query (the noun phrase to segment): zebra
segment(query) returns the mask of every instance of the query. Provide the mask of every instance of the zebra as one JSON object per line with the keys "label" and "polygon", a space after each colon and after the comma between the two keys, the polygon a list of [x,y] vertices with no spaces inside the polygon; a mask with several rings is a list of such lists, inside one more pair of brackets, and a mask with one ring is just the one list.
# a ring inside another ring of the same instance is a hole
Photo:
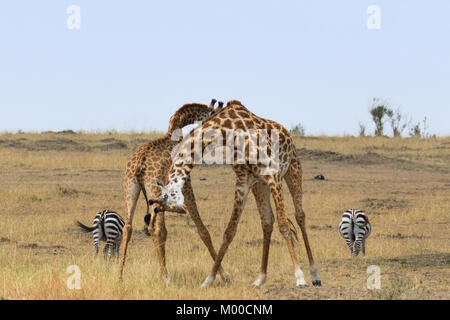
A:
{"label": "zebra", "polygon": [[117,213],[113,211],[109,210],[103,210],[96,214],[95,219],[94,217],[93,227],[88,227],[77,220],[77,225],[85,232],[93,232],[94,246],[94,254],[95,258],[98,254],[99,246],[99,240],[106,241],[103,253],[105,258],[110,257],[115,254],[118,259],[120,245],[121,245],[124,222],[123,218]]}
{"label": "zebra", "polygon": [[362,244],[362,252],[365,256],[365,239],[370,235],[371,231],[371,225],[366,215],[363,211],[356,209],[350,209],[343,213],[342,219],[339,225],[339,229],[341,236],[345,239],[350,251],[353,256],[358,256]]}

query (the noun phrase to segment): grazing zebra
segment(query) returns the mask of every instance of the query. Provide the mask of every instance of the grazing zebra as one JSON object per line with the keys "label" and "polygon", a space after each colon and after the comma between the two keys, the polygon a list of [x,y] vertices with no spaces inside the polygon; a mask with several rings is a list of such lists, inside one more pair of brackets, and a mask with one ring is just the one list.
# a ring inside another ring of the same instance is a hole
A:
{"label": "grazing zebra", "polygon": [[356,209],[349,209],[344,213],[341,221],[339,225],[339,229],[341,236],[345,239],[347,244],[350,249],[352,256],[358,256],[362,244],[362,252],[365,256],[365,239],[370,235],[371,231],[371,225],[367,217],[363,211]]}
{"label": "grazing zebra", "polygon": [[94,244],[94,255],[97,256],[98,252],[99,240],[106,241],[104,249],[104,258],[110,257],[115,254],[117,258],[122,239],[122,232],[124,224],[124,221],[121,216],[117,213],[113,211],[109,210],[104,210],[96,214],[93,224],[93,227],[88,227],[77,220],[77,225],[85,232],[93,232]]}

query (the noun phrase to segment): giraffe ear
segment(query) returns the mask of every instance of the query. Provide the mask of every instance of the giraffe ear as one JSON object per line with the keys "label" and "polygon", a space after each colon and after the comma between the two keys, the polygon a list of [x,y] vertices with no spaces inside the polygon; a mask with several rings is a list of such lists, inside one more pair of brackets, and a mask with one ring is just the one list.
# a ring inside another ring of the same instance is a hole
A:
{"label": "giraffe ear", "polygon": [[161,188],[164,188],[164,184],[158,179],[156,177],[155,182],[155,184]]}

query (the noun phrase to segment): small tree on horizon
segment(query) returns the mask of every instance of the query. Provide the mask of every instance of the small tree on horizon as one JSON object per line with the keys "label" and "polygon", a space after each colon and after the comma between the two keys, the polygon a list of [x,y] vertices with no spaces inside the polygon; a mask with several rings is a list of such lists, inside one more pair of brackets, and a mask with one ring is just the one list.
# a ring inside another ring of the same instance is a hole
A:
{"label": "small tree on horizon", "polygon": [[373,98],[371,106],[369,111],[375,124],[375,133],[374,131],[375,136],[383,136],[384,129],[384,125],[386,121],[386,118],[390,118],[393,117],[393,112],[387,103],[378,98]]}
{"label": "small tree on horizon", "polygon": [[408,125],[408,123],[407,116],[401,113],[400,108],[399,108],[394,112],[388,114],[390,121],[391,128],[393,133],[393,137],[401,137],[402,134]]}

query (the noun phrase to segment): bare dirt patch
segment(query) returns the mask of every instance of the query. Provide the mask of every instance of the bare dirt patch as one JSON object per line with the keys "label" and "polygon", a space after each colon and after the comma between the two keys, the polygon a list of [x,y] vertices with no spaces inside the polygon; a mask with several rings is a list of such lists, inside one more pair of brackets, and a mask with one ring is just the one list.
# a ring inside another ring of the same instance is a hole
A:
{"label": "bare dirt patch", "polygon": [[400,163],[403,164],[407,162],[403,160],[390,158],[370,151],[364,154],[353,154],[347,155],[336,152],[330,151],[315,150],[311,150],[304,148],[302,148],[297,150],[301,160],[319,160],[337,162],[343,162],[353,164],[370,165],[391,163],[392,164]]}
{"label": "bare dirt patch", "polygon": [[128,145],[124,142],[119,140],[113,139],[103,139],[102,143],[103,142],[107,142],[106,144],[102,145],[98,145],[93,147],[94,150],[106,151],[115,150],[124,150],[128,149]]}

